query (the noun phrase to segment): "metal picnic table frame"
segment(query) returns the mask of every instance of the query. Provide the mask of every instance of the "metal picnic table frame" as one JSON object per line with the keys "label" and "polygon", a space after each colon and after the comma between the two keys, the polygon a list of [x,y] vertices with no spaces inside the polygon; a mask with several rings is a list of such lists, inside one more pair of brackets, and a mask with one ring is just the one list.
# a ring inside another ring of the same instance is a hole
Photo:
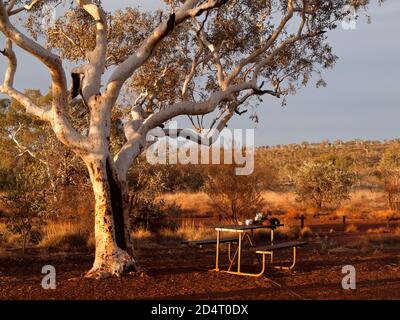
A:
{"label": "metal picnic table frame", "polygon": [[[274,230],[279,227],[283,227],[283,224],[265,225],[255,225],[228,225],[216,226],[215,229],[217,232],[216,255],[216,267],[212,271],[228,273],[237,275],[250,276],[254,277],[260,275],[253,275],[255,274],[241,272],[241,267],[242,245],[243,240],[248,239],[251,247],[254,247],[252,239],[253,231],[260,229],[271,229],[271,244],[273,244],[274,238]],[[230,264],[228,270],[220,270],[219,265],[219,259],[221,232],[231,232],[238,233],[238,245],[235,253],[232,259],[231,257],[230,250],[230,245],[229,248],[229,258]],[[233,265],[237,256],[237,271],[231,271]],[[265,265],[265,261],[263,261],[263,266]],[[263,259],[265,259],[265,255],[263,255]]]}

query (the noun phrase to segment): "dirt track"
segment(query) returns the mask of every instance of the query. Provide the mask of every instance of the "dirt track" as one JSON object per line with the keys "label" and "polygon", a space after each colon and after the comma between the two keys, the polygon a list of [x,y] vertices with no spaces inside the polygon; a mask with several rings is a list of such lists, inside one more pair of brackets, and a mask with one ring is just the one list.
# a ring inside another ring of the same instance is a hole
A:
{"label": "dirt track", "polygon": [[[214,248],[192,249],[182,246],[177,242],[151,243],[139,249],[140,263],[147,271],[148,277],[137,277],[127,276],[120,279],[107,279],[98,281],[89,279],[83,279],[82,275],[90,268],[93,257],[85,253],[43,255],[35,252],[22,263],[14,258],[0,258],[0,299],[7,299],[400,299],[400,246],[387,249],[376,249],[364,253],[346,250],[331,252],[322,252],[320,244],[314,242],[300,251],[300,259],[295,271],[289,272],[276,270],[266,274],[272,281],[265,278],[250,278],[206,271],[214,266]],[[48,264],[55,265],[57,272],[57,290],[46,291],[41,288],[41,267]],[[351,264],[357,269],[357,290],[344,291],[341,286],[342,274],[342,266]],[[244,261],[248,271],[257,271],[258,267],[253,255]],[[358,235],[342,235],[338,234],[333,238],[337,242],[347,242],[354,239]],[[281,257],[284,262],[286,257]]]}

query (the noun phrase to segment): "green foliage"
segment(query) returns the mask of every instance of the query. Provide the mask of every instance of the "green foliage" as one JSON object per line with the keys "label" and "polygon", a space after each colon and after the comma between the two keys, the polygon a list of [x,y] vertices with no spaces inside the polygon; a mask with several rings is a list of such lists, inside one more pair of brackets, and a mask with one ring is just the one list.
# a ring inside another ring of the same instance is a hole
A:
{"label": "green foliage", "polygon": [[[11,212],[6,221],[7,230],[14,234],[20,235],[22,242],[22,256],[24,256],[27,243],[34,227],[40,228],[44,220],[43,220],[47,212],[46,197],[45,191],[43,188],[43,178],[36,172],[26,172],[22,170],[21,172],[15,176],[13,181],[7,186],[6,193],[0,199]],[[33,241],[37,234],[30,237]]]}
{"label": "green foliage", "polygon": [[355,182],[356,175],[340,162],[321,159],[322,160],[305,162],[299,169],[295,177],[295,191],[297,195],[297,200],[303,202],[312,204],[318,208],[329,207],[336,207],[344,200],[349,199],[349,195],[351,188]]}
{"label": "green foliage", "polygon": [[400,211],[400,144],[395,144],[384,152],[378,166],[378,170],[377,174],[383,183],[385,192],[387,196],[388,204],[391,210]]}
{"label": "green foliage", "polygon": [[381,159],[379,163],[379,169],[383,171],[385,171],[396,170],[400,168],[400,144],[396,142],[396,144],[391,145],[383,154]]}

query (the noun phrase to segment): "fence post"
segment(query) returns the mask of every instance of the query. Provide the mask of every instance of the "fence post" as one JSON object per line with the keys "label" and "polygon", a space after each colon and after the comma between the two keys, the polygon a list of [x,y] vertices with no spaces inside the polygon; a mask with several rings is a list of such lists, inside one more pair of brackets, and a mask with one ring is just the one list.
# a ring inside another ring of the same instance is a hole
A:
{"label": "fence post", "polygon": [[302,213],[301,218],[301,229],[305,228],[304,227],[305,217]]}
{"label": "fence post", "polygon": [[345,229],[346,225],[346,217],[344,214],[343,219],[343,226]]}

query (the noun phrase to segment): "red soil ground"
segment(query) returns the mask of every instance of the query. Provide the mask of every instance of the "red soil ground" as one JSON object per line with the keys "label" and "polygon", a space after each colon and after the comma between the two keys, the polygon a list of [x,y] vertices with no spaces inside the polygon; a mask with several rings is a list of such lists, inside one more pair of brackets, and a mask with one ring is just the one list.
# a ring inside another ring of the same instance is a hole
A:
{"label": "red soil ground", "polygon": [[[90,268],[93,258],[92,254],[82,253],[48,254],[30,249],[30,255],[22,262],[13,256],[12,252],[0,258],[0,299],[269,299],[400,299],[400,243],[383,242],[377,245],[363,246],[357,249],[345,248],[350,245],[364,242],[368,226],[361,226],[358,233],[346,234],[340,231],[340,226],[325,226],[312,227],[322,233],[333,228],[338,231],[328,234],[328,249],[315,239],[311,239],[308,246],[300,250],[299,262],[294,271],[267,270],[266,278],[250,278],[206,271],[213,268],[215,251],[213,247],[200,249],[181,246],[178,241],[154,241],[138,245],[138,254],[141,264],[147,272],[147,276],[138,277],[130,276],[100,280],[84,279],[82,274]],[[46,290],[41,289],[41,270],[43,265],[55,265],[57,272],[57,290]],[[341,286],[342,276],[342,268],[346,265],[353,265],[357,271],[357,290],[343,290]],[[253,255],[248,253],[244,268],[254,272],[259,268]],[[288,262],[288,255],[282,255],[281,262]]]}

